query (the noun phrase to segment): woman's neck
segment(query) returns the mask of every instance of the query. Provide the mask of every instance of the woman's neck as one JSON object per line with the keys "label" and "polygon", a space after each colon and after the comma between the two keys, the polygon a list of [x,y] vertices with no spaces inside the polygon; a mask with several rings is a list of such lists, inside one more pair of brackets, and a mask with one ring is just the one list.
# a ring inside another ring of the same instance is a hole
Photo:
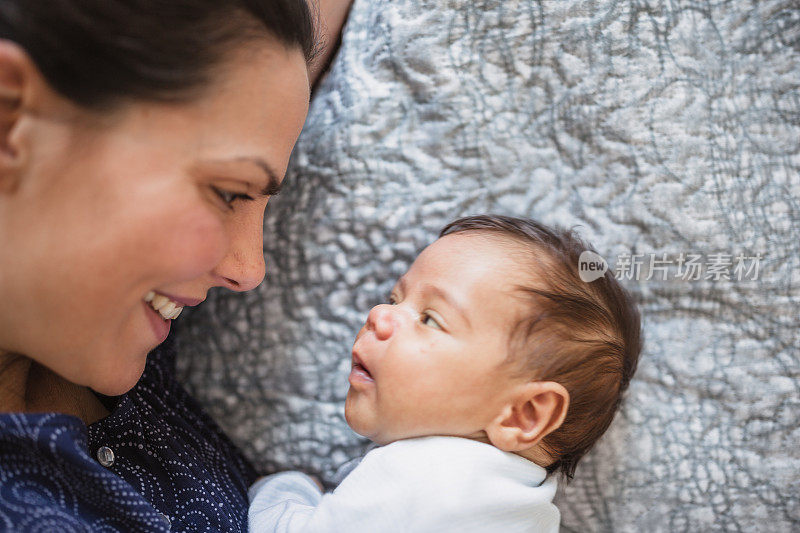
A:
{"label": "woman's neck", "polygon": [[16,412],[33,413],[54,412],[76,416],[88,425],[107,416],[109,412],[88,388],[70,382],[25,356],[0,350],[0,412]]}
{"label": "woman's neck", "polygon": [[21,412],[25,411],[26,401],[26,386],[32,360],[21,355],[0,350],[0,412]]}

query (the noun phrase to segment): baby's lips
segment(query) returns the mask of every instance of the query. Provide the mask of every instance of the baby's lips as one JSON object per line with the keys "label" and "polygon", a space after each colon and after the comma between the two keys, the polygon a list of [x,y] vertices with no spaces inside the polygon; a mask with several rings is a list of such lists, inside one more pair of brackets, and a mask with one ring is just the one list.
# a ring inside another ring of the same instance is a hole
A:
{"label": "baby's lips", "polygon": [[366,370],[366,367],[361,360],[358,354],[354,348],[351,355],[352,359],[352,363],[355,367],[355,365],[359,365],[365,368]]}
{"label": "baby's lips", "polygon": [[352,364],[355,368],[355,366],[360,366],[365,372],[371,376],[371,373],[369,369],[366,364],[364,364],[363,360],[355,350],[353,350],[352,355]]}

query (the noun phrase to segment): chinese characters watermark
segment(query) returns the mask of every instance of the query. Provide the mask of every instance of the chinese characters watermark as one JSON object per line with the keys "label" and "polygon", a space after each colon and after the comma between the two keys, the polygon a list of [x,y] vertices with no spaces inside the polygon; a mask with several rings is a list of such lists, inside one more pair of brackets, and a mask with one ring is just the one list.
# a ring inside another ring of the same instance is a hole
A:
{"label": "chinese characters watermark", "polygon": [[[657,253],[626,253],[618,255],[612,273],[618,280],[648,281],[652,280],[663,281],[673,280],[690,281],[758,281],[763,257],[760,253],[752,255],[716,252],[707,254],[681,252],[677,254]],[[590,282],[602,277],[609,269],[608,263],[599,255],[590,251],[584,251],[579,258],[579,275],[583,281]]]}

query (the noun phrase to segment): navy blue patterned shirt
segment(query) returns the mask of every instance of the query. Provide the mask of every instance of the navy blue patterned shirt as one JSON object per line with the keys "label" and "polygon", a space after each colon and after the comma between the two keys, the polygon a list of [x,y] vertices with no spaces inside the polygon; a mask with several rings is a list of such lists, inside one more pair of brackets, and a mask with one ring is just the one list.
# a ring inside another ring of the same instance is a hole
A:
{"label": "navy blue patterned shirt", "polygon": [[145,371],[136,387],[121,397],[104,400],[116,403],[109,416],[87,427],[76,417],[58,414],[0,413],[0,531],[110,532],[115,531],[247,531],[247,489],[256,477],[254,470],[212,420],[175,380],[173,347],[163,346],[149,355]]}

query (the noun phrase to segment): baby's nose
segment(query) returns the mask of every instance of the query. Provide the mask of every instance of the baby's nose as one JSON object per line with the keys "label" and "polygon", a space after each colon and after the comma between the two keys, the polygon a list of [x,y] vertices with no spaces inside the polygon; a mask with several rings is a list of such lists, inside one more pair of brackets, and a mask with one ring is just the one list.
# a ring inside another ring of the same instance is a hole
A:
{"label": "baby's nose", "polygon": [[378,340],[387,340],[393,334],[394,328],[393,306],[386,304],[381,304],[372,308],[367,319],[367,325],[368,329],[372,330]]}

